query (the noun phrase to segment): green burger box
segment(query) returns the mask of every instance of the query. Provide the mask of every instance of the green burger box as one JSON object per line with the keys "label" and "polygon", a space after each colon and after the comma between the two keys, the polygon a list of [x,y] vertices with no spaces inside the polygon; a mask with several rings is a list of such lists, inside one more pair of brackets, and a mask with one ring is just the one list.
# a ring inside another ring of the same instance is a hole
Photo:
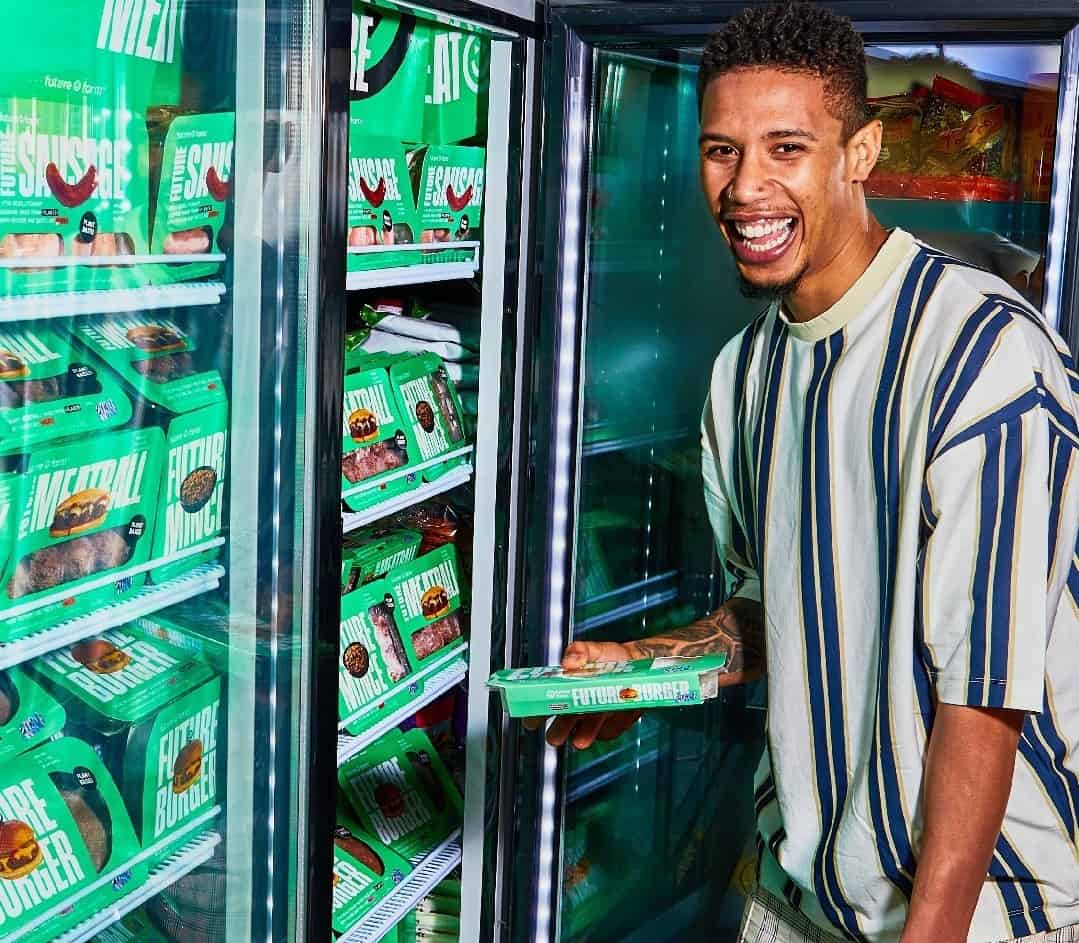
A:
{"label": "green burger box", "polygon": [[352,931],[373,908],[396,888],[412,870],[409,862],[370,834],[365,833],[349,812],[339,806],[337,814],[337,826],[334,831],[332,928],[335,933],[344,934]]}
{"label": "green burger box", "polygon": [[144,848],[157,847],[156,861],[187,836],[193,822],[218,804],[220,677],[201,659],[129,625],[90,638],[35,660],[31,668],[67,709],[67,731],[93,745],[115,777]]}
{"label": "green burger box", "polygon": [[[65,736],[11,760],[0,767],[0,939],[22,933],[19,943],[46,943],[94,914],[110,908],[146,880],[147,866],[145,862],[130,868],[124,866],[141,851],[122,798],[103,762],[85,742]],[[82,894],[72,906],[64,908],[65,901]]]}
{"label": "green burger box", "polygon": [[58,700],[47,692],[19,667],[0,672],[0,763],[51,740],[63,731],[66,718],[65,710]]}
{"label": "green burger box", "polygon": [[511,717],[549,716],[565,713],[576,714],[700,704],[718,695],[719,676],[727,667],[727,655],[718,654],[691,658],[667,657],[619,662],[593,663],[571,671],[557,666],[510,669],[495,672],[488,681],[489,687],[500,692],[505,710]]}

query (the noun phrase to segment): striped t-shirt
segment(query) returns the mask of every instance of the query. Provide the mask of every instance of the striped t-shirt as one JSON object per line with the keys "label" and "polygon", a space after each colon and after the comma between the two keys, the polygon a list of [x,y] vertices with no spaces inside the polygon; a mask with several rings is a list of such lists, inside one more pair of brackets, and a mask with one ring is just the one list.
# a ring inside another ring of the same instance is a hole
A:
{"label": "striped t-shirt", "polygon": [[736,583],[736,594],[763,602],[767,629],[768,737],[755,788],[764,887],[795,905],[815,923],[859,940],[896,941],[904,925],[924,824],[923,770],[936,702],[1028,710],[1003,829],[973,918],[970,942],[990,943],[1079,922],[1079,754],[1079,556],[1079,378],[1064,343],[1002,280],[943,255],[895,229],[863,275],[831,309],[806,323],[789,322],[776,303],[725,348],[715,365],[703,431],[705,491],[720,554]]}

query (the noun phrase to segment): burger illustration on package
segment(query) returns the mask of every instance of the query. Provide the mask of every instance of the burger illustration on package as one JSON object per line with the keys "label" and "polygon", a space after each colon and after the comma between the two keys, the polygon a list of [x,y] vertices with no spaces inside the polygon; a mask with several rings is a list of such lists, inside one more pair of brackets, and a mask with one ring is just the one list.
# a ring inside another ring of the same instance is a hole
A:
{"label": "burger illustration on package", "polygon": [[40,325],[0,327],[0,453],[24,450],[55,439],[107,430],[127,424],[132,415],[132,404],[114,376],[92,355],[78,355],[62,335]]}
{"label": "burger illustration on package", "polygon": [[42,683],[67,708],[67,731],[93,745],[118,783],[144,848],[154,848],[156,861],[213,811],[217,803],[217,764],[219,737],[220,680],[209,666],[194,655],[130,626],[97,635],[35,660],[30,666]]}
{"label": "burger illustration on package", "polygon": [[146,880],[146,863],[128,866],[140,850],[124,804],[108,770],[90,747],[77,739],[63,737],[13,759],[0,768],[0,937],[45,943],[94,914],[120,901]]}
{"label": "burger illustration on package", "polygon": [[453,249],[454,243],[479,241],[482,230],[482,218],[485,183],[485,152],[483,148],[446,145],[432,145],[419,148],[409,154],[409,165],[415,190],[421,242],[441,251],[429,251],[422,254],[422,262],[468,261],[475,256],[475,248]]}
{"label": "burger illustration on package", "polygon": [[[425,463],[459,449],[467,444],[463,418],[464,412],[455,386],[449,377],[444,363],[435,353],[426,353],[397,360],[390,368],[390,373],[399,401],[399,408],[410,424],[412,433],[418,445],[420,461]],[[449,470],[469,462],[469,456],[462,455],[444,462],[428,465],[421,473],[426,481],[434,480]]]}
{"label": "burger illustration on package", "polygon": [[109,433],[83,439],[72,445],[54,445],[31,452],[21,461],[18,496],[11,525],[15,530],[8,561],[0,576],[4,590],[0,596],[0,640],[9,641],[41,627],[62,621],[133,594],[145,583],[145,574],[113,576],[109,574],[149,560],[161,473],[163,437],[157,428]]}
{"label": "burger illustration on package", "polygon": [[418,531],[411,529],[374,525],[363,527],[344,536],[342,560],[342,594],[346,594],[387,574],[391,569],[415,559],[423,539]]}
{"label": "burger illustration on package", "polygon": [[[222,252],[232,244],[226,228],[227,210],[230,201],[235,129],[235,119],[232,113],[177,115],[160,126],[165,133],[156,198],[151,249],[155,255],[178,256],[203,255]],[[166,278],[189,279],[213,274],[220,270],[220,261],[198,260],[178,266],[165,266],[161,274]]]}
{"label": "burger illustration on package", "polygon": [[727,654],[718,654],[690,658],[666,657],[620,662],[595,663],[569,670],[557,666],[510,669],[494,672],[487,685],[501,694],[504,710],[512,717],[546,716],[694,705],[716,697],[719,689],[719,677],[727,667]]}
{"label": "burger illustration on package", "polygon": [[63,731],[66,715],[63,706],[20,668],[13,668],[6,671],[0,671],[0,763],[51,740]]}
{"label": "burger illustration on package", "polygon": [[334,832],[332,929],[338,934],[348,933],[411,872],[412,868],[408,861],[360,827],[353,816],[339,804],[336,827]]}
{"label": "burger illustration on package", "polygon": [[417,461],[418,450],[407,419],[401,412],[391,386],[388,372],[384,367],[375,366],[346,374],[344,389],[342,480],[343,500],[348,510],[359,511],[415,487],[420,479],[409,467]]}
{"label": "burger illustration on package", "polygon": [[404,146],[399,140],[371,136],[363,133],[361,124],[353,120],[349,139],[348,240],[348,267],[350,271],[362,271],[407,265],[421,262],[418,251],[394,251],[388,247],[413,245],[419,243],[415,206]]}
{"label": "burger illustration on package", "polygon": [[428,854],[449,837],[461,823],[462,803],[460,793],[427,736],[420,730],[386,735],[353,758],[339,770],[338,779],[349,806],[362,827],[407,860]]}

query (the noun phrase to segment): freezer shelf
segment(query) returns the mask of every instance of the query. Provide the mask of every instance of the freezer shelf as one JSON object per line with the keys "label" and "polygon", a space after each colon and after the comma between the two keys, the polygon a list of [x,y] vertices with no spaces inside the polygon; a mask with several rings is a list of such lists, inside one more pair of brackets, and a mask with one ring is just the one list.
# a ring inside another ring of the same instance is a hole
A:
{"label": "freezer shelf", "polygon": [[212,831],[206,831],[180,849],[150,873],[147,883],[115,905],[95,915],[56,939],[53,943],[84,943],[131,912],[210,859],[221,840],[221,835]]}
{"label": "freezer shelf", "polygon": [[391,930],[459,864],[462,858],[461,833],[459,828],[431,853],[413,860],[414,869],[390,895],[381,902],[352,930],[338,939],[337,943],[378,943]]}
{"label": "freezer shelf", "polygon": [[[338,734],[337,766],[341,766],[367,746],[449,690],[467,676],[467,645],[449,653],[416,675],[405,679],[389,691],[381,703],[385,703],[421,681],[425,683],[422,694],[386,714],[360,735],[352,736],[342,732]],[[379,713],[380,704],[371,704],[342,721],[339,727],[354,723],[366,716]]]}
{"label": "freezer shelf", "polygon": [[411,507],[431,498],[444,493],[470,480],[474,471],[470,464],[450,471],[433,482],[426,483],[404,494],[396,496],[363,511],[354,513],[346,512],[342,514],[342,532],[347,533],[397,512]]}
{"label": "freezer shelf", "polygon": [[612,768],[581,777],[571,776],[567,796],[567,803],[574,803],[619,780],[633,772],[650,765],[658,760],[663,752],[658,746]]}
{"label": "freezer shelf", "polygon": [[131,597],[88,614],[68,620],[50,628],[40,630],[17,641],[0,644],[0,670],[9,668],[92,635],[148,615],[157,611],[218,588],[226,568],[217,564],[206,564],[184,575],[158,585],[147,586]]}
{"label": "freezer shelf", "polygon": [[124,313],[187,306],[213,305],[221,302],[226,290],[224,282],[190,282],[158,286],[146,286],[138,288],[17,296],[0,298],[0,323],[34,319],[42,319],[92,314]]}
{"label": "freezer shelf", "polygon": [[480,243],[475,241],[463,241],[458,243],[444,244],[423,243],[406,246],[375,246],[351,248],[348,254],[352,256],[378,254],[384,252],[400,253],[405,251],[424,252],[439,248],[449,251],[474,249],[473,259],[466,261],[419,263],[406,266],[389,267],[371,271],[351,272],[347,274],[346,286],[348,290],[372,289],[422,284],[459,279],[470,279],[478,272],[480,263]]}

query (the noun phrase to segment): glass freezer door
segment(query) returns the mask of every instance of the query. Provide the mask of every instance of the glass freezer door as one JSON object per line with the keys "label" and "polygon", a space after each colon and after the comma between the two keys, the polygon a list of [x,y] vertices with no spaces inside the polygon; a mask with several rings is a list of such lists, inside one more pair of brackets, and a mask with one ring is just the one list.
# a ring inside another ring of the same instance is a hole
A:
{"label": "glass freezer door", "polygon": [[324,9],[309,0],[43,0],[7,6],[0,44],[0,629],[0,937],[8,943],[98,940],[195,941],[292,940],[298,937],[294,894],[305,891],[311,608],[319,601],[309,559],[317,488],[296,470],[312,466],[320,329],[314,314],[344,289],[344,265],[321,265],[322,206]]}

